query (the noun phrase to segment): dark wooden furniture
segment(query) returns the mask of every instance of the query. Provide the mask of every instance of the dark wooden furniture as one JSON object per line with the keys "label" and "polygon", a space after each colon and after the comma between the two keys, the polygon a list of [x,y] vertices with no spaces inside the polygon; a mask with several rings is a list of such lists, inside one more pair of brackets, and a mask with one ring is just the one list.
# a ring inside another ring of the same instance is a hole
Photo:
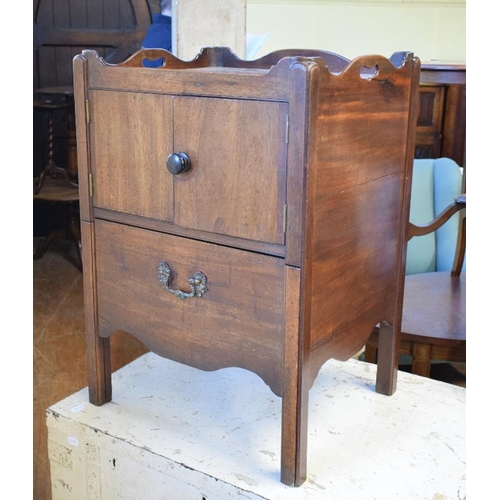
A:
{"label": "dark wooden furniture", "polygon": [[57,165],[54,159],[54,120],[53,116],[54,112],[61,110],[66,111],[73,106],[72,102],[52,100],[34,100],[34,110],[43,113],[46,117],[47,139],[47,158],[45,166],[38,177],[34,180],[34,195],[38,194],[43,187],[46,177],[59,178],[63,178],[68,184],[77,187],[77,172],[71,172],[68,168]]}
{"label": "dark wooden furniture", "polygon": [[[84,49],[96,49],[110,62],[120,62],[139,49],[146,32],[151,23],[151,11],[148,0],[59,0],[34,0],[33,23],[33,60],[34,64],[33,81],[34,100],[54,99],[57,95],[65,95],[68,102],[72,101],[72,87],[73,83],[72,58]],[[74,129],[72,117],[63,117],[62,123],[57,122],[53,124],[60,137],[64,158],[69,150],[69,168],[76,173],[74,158]],[[35,171],[40,171],[44,166],[36,165]],[[35,134],[41,133],[35,129]]]}
{"label": "dark wooden furniture", "polygon": [[68,239],[74,243],[77,253],[77,260],[75,264],[78,269],[82,270],[81,247],[81,239],[79,209],[79,193],[78,188],[71,185],[64,177],[60,176],[56,177],[48,176],[43,183],[43,187],[39,192],[34,194],[33,199],[34,203],[41,203],[59,207],[58,212],[63,214],[64,221],[59,227],[51,229],[34,251],[34,259],[40,259],[46,252],[54,240],[61,239]]}
{"label": "dark wooden furniture", "polygon": [[[151,2],[151,9],[148,0],[57,0],[34,0],[33,5],[33,96],[35,110],[33,177],[39,179],[39,185],[35,184],[35,192],[39,192],[47,174],[57,172],[57,176],[64,176],[69,172],[71,182],[76,176],[76,154],[73,103],[73,78],[72,65],[73,57],[85,49],[97,49],[109,62],[120,62],[140,48],[144,36],[151,23],[151,12],[160,8],[158,2]],[[59,210],[49,210],[47,205],[38,202],[34,205],[37,215],[34,230],[35,235],[48,233],[59,217]],[[47,125],[49,109],[46,105],[44,109],[44,118],[39,117],[42,103],[49,100],[52,106],[65,106],[65,113],[57,109],[51,113],[52,122]],[[51,168],[46,162],[48,150],[51,158]]]}
{"label": "dark wooden furniture", "polygon": [[74,99],[72,86],[56,86],[52,87],[45,87],[37,89],[37,93],[42,102],[48,102],[64,106],[65,111],[64,124],[66,140],[66,149],[67,151],[65,164],[65,168],[71,180],[77,180],[77,167],[76,144],[76,137],[74,113]]}
{"label": "dark wooden furniture", "polygon": [[465,168],[466,134],[466,64],[436,63],[422,63],[420,79],[419,96],[419,106],[416,141],[415,158],[434,158],[447,157],[456,161],[460,166]]}
{"label": "dark wooden furniture", "polygon": [[[451,272],[434,272],[406,275],[405,284],[400,354],[412,356],[412,373],[426,377],[430,376],[431,360],[438,360],[452,362],[466,362],[466,276],[461,271],[465,257],[466,205],[466,195],[464,194],[448,207],[433,221],[425,226],[410,225],[409,238],[431,233],[440,227],[455,213],[462,211],[458,241],[454,264]],[[379,332],[376,328],[367,343],[365,351],[365,361],[376,363]]]}
{"label": "dark wooden furniture", "polygon": [[120,62],[140,48],[142,41],[151,22],[151,14],[148,0],[81,0],[77,2],[70,0],[34,0],[33,24],[34,34],[34,88],[72,85],[72,58],[84,48],[98,50],[109,62]]}
{"label": "dark wooden furniture", "polygon": [[[51,209],[62,221],[58,227],[53,227],[53,222],[50,223],[50,227],[42,243],[34,249],[34,260],[43,257],[53,241],[57,239],[69,239],[74,242],[77,250],[77,259],[76,266],[80,269],[82,268],[80,244],[78,178],[76,152],[76,135],[74,119],[74,112],[73,89],[71,85],[61,87],[48,87],[37,90],[41,98],[34,100],[34,111],[44,113],[47,131],[47,157],[45,166],[38,176],[34,178],[33,187],[34,210],[39,210],[42,203]],[[54,154],[55,133],[54,117],[55,112],[62,112],[68,133],[68,150],[62,165],[55,162]]]}
{"label": "dark wooden furniture", "polygon": [[[183,62],[165,51],[144,49],[120,65],[108,65],[93,51],[84,51],[74,62],[90,401],[99,406],[111,400],[110,335],[120,329],[139,337],[154,353],[208,371],[236,365],[257,373],[282,400],[282,482],[297,486],[306,479],[306,455],[308,392],[324,362],[332,357],[346,361],[364,345],[375,324],[383,322],[376,389],[390,395],[395,389],[409,201],[418,91],[419,61],[410,53],[397,53],[389,60],[376,55],[349,60],[328,52],[280,51],[255,61],[241,61],[227,49],[209,47],[191,62]],[[143,68],[143,60],[164,58],[163,68]]]}

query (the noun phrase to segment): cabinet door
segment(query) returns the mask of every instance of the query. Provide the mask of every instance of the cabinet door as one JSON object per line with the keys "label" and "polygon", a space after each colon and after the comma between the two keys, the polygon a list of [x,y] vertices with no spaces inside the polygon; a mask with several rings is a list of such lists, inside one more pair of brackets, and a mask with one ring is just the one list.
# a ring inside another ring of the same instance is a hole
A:
{"label": "cabinet door", "polygon": [[174,151],[186,153],[192,162],[190,170],[175,177],[175,223],[185,227],[248,239],[279,244],[284,244],[284,214],[286,178],[287,118],[287,103],[192,97],[175,97],[174,102]]}
{"label": "cabinet door", "polygon": [[173,221],[173,180],[166,168],[165,164],[168,153],[172,148],[172,98],[168,96],[152,94],[95,90],[89,94],[90,109],[91,167],[94,180],[94,206],[106,209],[167,221]]}

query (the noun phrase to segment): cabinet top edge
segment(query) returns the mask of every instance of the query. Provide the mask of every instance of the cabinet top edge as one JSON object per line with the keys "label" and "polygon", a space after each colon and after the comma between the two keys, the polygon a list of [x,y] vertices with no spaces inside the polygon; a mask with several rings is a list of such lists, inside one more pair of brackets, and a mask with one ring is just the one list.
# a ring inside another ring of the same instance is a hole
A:
{"label": "cabinet top edge", "polygon": [[[412,52],[396,52],[389,58],[379,55],[373,55],[361,56],[351,60],[332,52],[323,50],[305,49],[289,49],[274,51],[256,60],[242,60],[226,47],[204,47],[195,58],[190,61],[181,60],[171,53],[163,49],[142,49],[136,52],[120,63],[115,64],[109,63],[94,50],[84,49],[82,53],[75,56],[74,60],[84,60],[98,62],[102,68],[131,68],[160,71],[193,70],[209,73],[225,73],[245,75],[262,75],[283,72],[295,65],[303,65],[308,66],[315,65],[335,76],[339,76],[347,72],[354,66],[374,64],[390,67],[394,69],[401,69],[410,61],[415,61]],[[151,61],[160,60],[160,66],[153,68],[144,65],[147,60]]]}

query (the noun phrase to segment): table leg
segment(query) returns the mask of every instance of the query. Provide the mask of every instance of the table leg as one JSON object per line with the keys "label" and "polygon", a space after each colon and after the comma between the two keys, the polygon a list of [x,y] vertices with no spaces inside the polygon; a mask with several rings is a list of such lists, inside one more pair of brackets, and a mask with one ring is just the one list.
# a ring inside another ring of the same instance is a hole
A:
{"label": "table leg", "polygon": [[282,401],[281,474],[281,482],[290,486],[300,486],[306,479],[308,412],[308,399],[309,393],[303,372],[303,363],[300,336],[299,314],[300,292],[300,269],[285,267],[285,332],[283,390]]}
{"label": "table leg", "polygon": [[411,350],[412,358],[412,374],[419,375],[425,377],[430,377],[430,368],[431,364],[430,355],[430,345],[428,344],[413,343]]}
{"label": "table leg", "polygon": [[89,399],[92,404],[100,406],[107,402],[111,401],[112,394],[111,387],[111,356],[110,337],[104,338],[99,336],[97,305],[97,299],[94,286],[95,280],[95,261],[94,257],[95,247],[94,222],[82,222],[81,226],[83,270],[83,279],[90,284],[85,290],[84,299],[84,306],[87,344],[87,363],[89,390]]}
{"label": "table leg", "polygon": [[397,375],[399,352],[399,344],[396,332],[395,327],[386,321],[380,323],[378,343],[377,365],[376,388],[376,392],[387,395],[391,395],[395,392],[397,383]]}

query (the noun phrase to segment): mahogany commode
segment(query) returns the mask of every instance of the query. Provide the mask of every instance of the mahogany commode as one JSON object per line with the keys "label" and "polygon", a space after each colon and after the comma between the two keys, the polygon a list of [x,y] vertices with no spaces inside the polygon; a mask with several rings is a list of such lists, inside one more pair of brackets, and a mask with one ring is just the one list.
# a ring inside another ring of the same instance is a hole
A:
{"label": "mahogany commode", "polygon": [[[330,52],[300,50],[276,52],[256,61],[242,61],[225,48],[206,48],[192,61],[182,61],[163,50],[142,50],[118,66],[105,63],[94,51],[86,50],[74,58],[74,72],[90,401],[99,406],[111,400],[110,335],[117,330],[128,331],[159,355],[208,371],[236,365],[258,374],[282,400],[282,483],[298,486],[305,480],[308,394],[323,363],[331,358],[347,360],[365,344],[375,324],[381,323],[377,391],[390,395],[395,389],[409,203],[420,62],[410,53],[395,53],[390,60],[380,56],[366,56],[351,61]],[[144,59],[164,58],[163,68],[143,68]]]}

